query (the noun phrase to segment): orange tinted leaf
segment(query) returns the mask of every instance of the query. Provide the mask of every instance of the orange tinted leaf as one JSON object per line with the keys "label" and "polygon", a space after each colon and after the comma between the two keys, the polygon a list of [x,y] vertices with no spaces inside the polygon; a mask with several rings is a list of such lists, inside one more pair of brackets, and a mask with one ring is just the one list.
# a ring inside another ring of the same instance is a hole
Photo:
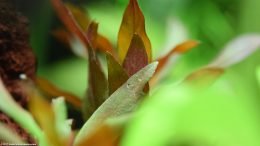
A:
{"label": "orange tinted leaf", "polygon": [[90,22],[90,19],[87,13],[83,8],[79,7],[76,6],[70,3],[66,3],[65,5],[70,11],[81,28],[85,31],[86,31]]}
{"label": "orange tinted leaf", "polygon": [[160,72],[167,63],[172,55],[177,54],[183,53],[197,46],[199,42],[197,41],[190,40],[190,41],[185,42],[175,47],[166,55],[156,60],[160,63],[159,64],[156,70],[156,73]]}
{"label": "orange tinted leaf", "polygon": [[184,83],[187,83],[193,85],[206,86],[212,83],[224,73],[224,70],[221,68],[203,68],[199,70],[194,72],[189,75],[184,79]]}
{"label": "orange tinted leaf", "polygon": [[187,41],[179,45],[174,47],[171,51],[164,56],[157,59],[157,60],[159,63],[159,64],[156,70],[155,74],[151,80],[150,83],[151,86],[153,86],[163,77],[163,73],[162,73],[164,68],[166,68],[166,67],[170,61],[172,57],[179,57],[175,55],[180,54],[181,54],[186,52],[195,47],[200,43],[197,41],[189,40],[191,41]]}
{"label": "orange tinted leaf", "polygon": [[101,126],[94,131],[90,136],[84,139],[75,145],[76,146],[118,146],[119,144],[119,140],[120,134],[115,130],[111,127],[105,124],[101,124],[103,125]]}
{"label": "orange tinted leaf", "polygon": [[106,56],[107,60],[108,74],[109,93],[109,95],[110,95],[126,82],[128,79],[129,78],[127,74],[121,65],[116,60],[111,54],[107,53]]}
{"label": "orange tinted leaf", "polygon": [[126,114],[118,117],[108,119],[101,123],[91,132],[87,131],[87,134],[83,135],[80,135],[82,128],[80,131],[75,140],[75,146],[89,146],[87,145],[96,146],[115,146],[119,145],[119,142],[121,137],[123,133],[125,128],[134,115],[130,114]]}
{"label": "orange tinted leaf", "polygon": [[63,44],[68,47],[70,46],[69,41],[71,37],[70,33],[65,30],[66,29],[61,28],[54,30],[52,33],[52,35],[56,38]]}
{"label": "orange tinted leaf", "polygon": [[31,97],[29,101],[29,110],[45,133],[50,144],[58,146],[62,146],[63,145],[58,136],[55,125],[55,115],[51,105],[48,101],[41,96],[37,90],[33,87],[29,85],[28,88],[28,95]]}
{"label": "orange tinted leaf", "polygon": [[151,48],[151,44],[149,39],[147,36],[145,29],[145,22],[144,17],[138,5],[137,0],[130,0],[129,4],[124,13],[123,19],[121,24],[118,36],[118,48],[120,61],[123,61],[128,51],[132,38],[134,34],[138,34],[144,43],[145,49],[148,57],[148,61],[151,62],[152,57]]}
{"label": "orange tinted leaf", "polygon": [[144,44],[142,40],[139,36],[140,35],[134,34],[133,39],[132,37],[131,43],[126,56],[123,63],[123,66],[129,76],[131,76],[141,69],[147,65],[148,65],[148,58],[147,53],[146,53]]}
{"label": "orange tinted leaf", "polygon": [[38,87],[40,89],[44,92],[53,97],[54,99],[54,97],[63,96],[66,100],[68,102],[75,106],[75,107],[80,108],[81,106],[81,102],[80,98],[72,94],[61,90],[57,87],[47,80],[43,78],[39,77],[37,77],[36,80],[35,80]]}
{"label": "orange tinted leaf", "polygon": [[[89,75],[88,79],[89,79],[87,96],[88,96],[85,102],[85,116],[87,117],[91,115],[104,101],[108,96],[108,85],[107,80],[102,70],[101,69],[100,64],[93,49],[94,48],[88,48],[89,55],[88,59],[89,63]],[[87,35],[90,41],[91,45],[92,46],[96,46],[97,28],[97,24],[93,22],[94,23],[91,23],[88,29]]]}

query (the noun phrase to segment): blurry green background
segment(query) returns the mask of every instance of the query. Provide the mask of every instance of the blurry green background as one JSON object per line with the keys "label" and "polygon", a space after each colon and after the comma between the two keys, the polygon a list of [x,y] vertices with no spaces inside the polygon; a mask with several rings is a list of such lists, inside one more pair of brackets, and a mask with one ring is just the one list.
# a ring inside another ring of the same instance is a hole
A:
{"label": "blurry green background", "polygon": [[[177,44],[189,39],[199,40],[201,43],[199,47],[188,52],[171,68],[167,78],[167,82],[175,81],[184,76],[193,70],[209,62],[224,46],[229,41],[236,36],[247,33],[260,33],[260,0],[139,0],[139,4],[145,16],[146,22],[146,29],[152,43],[153,55],[154,59],[166,52]],[[75,56],[51,35],[52,30],[61,26],[50,5],[49,0],[22,0],[24,1],[16,0],[15,2],[18,8],[28,17],[30,22],[31,44],[38,58],[38,74],[50,80],[58,86],[74,93],[82,97],[86,89],[87,77],[86,61]],[[89,14],[91,18],[99,23],[99,32],[108,37],[116,47],[117,35],[122,18],[124,10],[129,0],[68,0],[69,2],[83,6]],[[249,82],[253,88],[259,87],[255,79],[255,69],[259,64],[260,52],[256,53],[244,62],[233,67],[232,71],[245,78],[245,82]],[[260,90],[254,90],[258,95]]]}

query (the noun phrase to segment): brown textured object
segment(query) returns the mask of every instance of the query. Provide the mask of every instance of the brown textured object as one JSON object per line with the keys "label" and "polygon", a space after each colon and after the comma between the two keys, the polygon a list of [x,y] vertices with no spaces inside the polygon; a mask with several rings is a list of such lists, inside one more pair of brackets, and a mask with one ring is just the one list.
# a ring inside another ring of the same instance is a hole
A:
{"label": "brown textured object", "polygon": [[[19,13],[9,4],[11,0],[0,0],[0,74],[1,78],[7,89],[15,100],[23,107],[26,107],[27,101],[28,103],[28,98],[25,93],[21,87],[20,83],[20,75],[24,74],[27,78],[34,79],[35,75],[36,67],[36,60],[31,48],[29,44],[29,35],[27,29],[28,23],[26,18]],[[10,118],[0,111],[0,121],[4,123],[8,126],[14,129],[25,141],[29,142],[33,142],[33,139],[17,124]]]}

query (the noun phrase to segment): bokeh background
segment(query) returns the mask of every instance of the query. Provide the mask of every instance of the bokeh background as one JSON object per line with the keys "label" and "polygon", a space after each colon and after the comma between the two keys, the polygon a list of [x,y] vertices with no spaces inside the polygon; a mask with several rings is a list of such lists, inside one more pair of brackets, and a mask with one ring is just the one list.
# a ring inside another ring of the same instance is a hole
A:
{"label": "bokeh background", "polygon": [[[239,35],[249,33],[260,33],[260,0],[139,0],[139,4],[145,16],[146,22],[146,29],[152,44],[153,54],[153,59],[165,53],[174,46],[189,39],[199,40],[202,43],[196,48],[183,55],[183,57],[173,66],[169,69],[169,73],[163,82],[173,82],[186,75],[195,69],[206,64],[215,57],[228,41]],[[38,74],[48,79],[61,88],[72,92],[80,96],[85,94],[87,79],[87,64],[85,60],[77,57],[65,46],[56,39],[52,34],[53,30],[60,27],[61,25],[54,12],[50,4],[49,0],[16,0],[15,3],[19,10],[28,17],[30,23],[29,27],[31,35],[31,45],[38,58]],[[99,23],[99,32],[110,39],[112,43],[116,46],[117,36],[124,10],[129,0],[66,0],[69,2],[77,4],[86,9],[86,14]],[[258,50],[257,53],[253,54],[250,58],[231,68],[236,73],[238,77],[242,75],[244,79],[243,83],[248,84],[249,89],[253,88],[255,89],[259,87],[255,77],[255,69],[259,64],[260,54]],[[259,95],[259,90],[249,90],[252,94]]]}

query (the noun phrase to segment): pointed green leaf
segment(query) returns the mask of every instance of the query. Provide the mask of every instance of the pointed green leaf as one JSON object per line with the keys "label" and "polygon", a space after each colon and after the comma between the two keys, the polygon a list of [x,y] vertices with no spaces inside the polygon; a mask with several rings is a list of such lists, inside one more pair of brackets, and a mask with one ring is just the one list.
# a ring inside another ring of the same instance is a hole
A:
{"label": "pointed green leaf", "polygon": [[94,113],[87,122],[86,122],[76,138],[75,142],[75,146],[86,138],[92,131],[97,126],[109,118],[120,116],[130,112],[134,110],[143,94],[143,89],[145,85],[153,75],[158,64],[158,62],[155,62],[148,65],[128,79],[128,81],[124,84],[109,97]]}

